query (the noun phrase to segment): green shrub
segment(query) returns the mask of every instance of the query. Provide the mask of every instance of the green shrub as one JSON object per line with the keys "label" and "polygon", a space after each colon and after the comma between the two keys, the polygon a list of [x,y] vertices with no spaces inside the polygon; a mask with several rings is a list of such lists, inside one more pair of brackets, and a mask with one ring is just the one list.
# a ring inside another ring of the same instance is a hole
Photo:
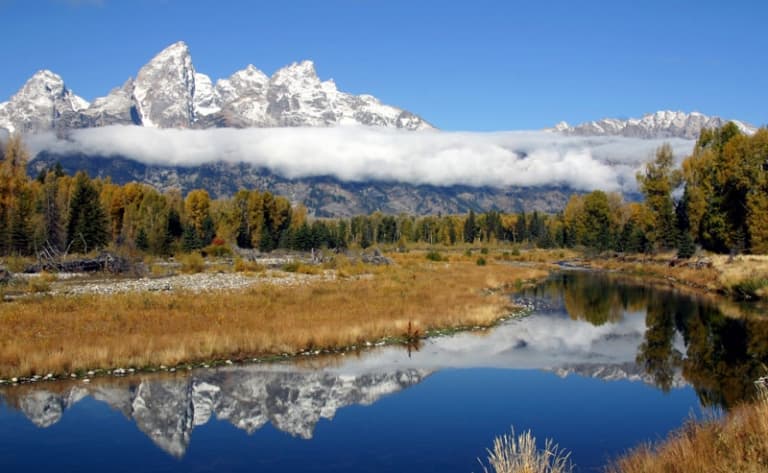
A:
{"label": "green shrub", "polygon": [[286,272],[295,273],[299,270],[301,264],[297,261],[291,261],[283,265],[281,269]]}
{"label": "green shrub", "polygon": [[742,280],[736,283],[731,286],[731,290],[736,298],[746,300],[755,300],[763,298],[768,294],[768,277],[753,277]]}
{"label": "green shrub", "polygon": [[476,264],[479,266],[485,266],[487,263],[485,258],[483,257],[478,257],[476,261]]}
{"label": "green shrub", "polygon": [[444,259],[440,253],[434,250],[430,250],[426,255],[426,259],[437,262],[443,261]]}
{"label": "green shrub", "polygon": [[488,248],[485,248],[485,247],[481,249],[480,252],[483,255],[488,255],[489,253],[489,252]]}

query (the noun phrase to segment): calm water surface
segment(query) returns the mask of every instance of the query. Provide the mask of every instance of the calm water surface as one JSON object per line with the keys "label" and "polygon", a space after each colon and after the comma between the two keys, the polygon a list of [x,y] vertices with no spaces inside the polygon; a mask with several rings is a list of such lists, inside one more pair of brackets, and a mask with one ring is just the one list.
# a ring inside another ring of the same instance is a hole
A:
{"label": "calm water surface", "polygon": [[303,364],[253,365],[194,371],[173,376],[155,375],[0,388],[0,471],[63,471],[96,472],[321,471],[482,472],[479,461],[496,434],[530,429],[539,440],[549,437],[572,452],[579,471],[599,471],[607,461],[641,442],[660,439],[691,417],[737,404],[753,395],[753,380],[764,374],[761,363],[768,363],[768,322],[760,317],[729,318],[710,303],[631,281],[583,272],[568,272],[518,296],[535,304],[534,315],[482,333],[468,333],[426,341],[416,352],[393,347]]}

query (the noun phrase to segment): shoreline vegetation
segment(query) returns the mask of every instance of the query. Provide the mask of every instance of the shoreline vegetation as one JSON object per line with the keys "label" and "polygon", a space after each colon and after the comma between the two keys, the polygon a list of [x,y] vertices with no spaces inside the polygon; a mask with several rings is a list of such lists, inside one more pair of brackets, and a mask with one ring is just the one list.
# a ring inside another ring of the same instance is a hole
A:
{"label": "shoreline vegetation", "polygon": [[768,464],[768,387],[763,379],[755,383],[760,393],[758,401],[740,406],[727,413],[723,418],[697,422],[691,421],[660,443],[643,445],[617,460],[607,468],[607,473],[678,473],[701,472],[765,472]]}
{"label": "shoreline vegetation", "polygon": [[393,264],[377,266],[345,263],[331,269],[301,265],[292,270],[310,274],[295,285],[274,284],[273,273],[256,267],[253,284],[245,288],[212,290],[197,294],[184,289],[168,292],[137,291],[124,293],[45,296],[35,294],[0,304],[0,379],[37,376],[35,380],[79,376],[91,371],[118,370],[117,374],[169,366],[203,365],[219,360],[248,360],[315,352],[319,354],[379,343],[412,343],[425,336],[456,330],[489,327],[525,308],[513,306],[508,294],[521,285],[547,277],[548,271],[542,264],[516,265],[500,260],[478,265],[475,258],[457,254],[437,262],[427,259],[422,252],[392,254]]}

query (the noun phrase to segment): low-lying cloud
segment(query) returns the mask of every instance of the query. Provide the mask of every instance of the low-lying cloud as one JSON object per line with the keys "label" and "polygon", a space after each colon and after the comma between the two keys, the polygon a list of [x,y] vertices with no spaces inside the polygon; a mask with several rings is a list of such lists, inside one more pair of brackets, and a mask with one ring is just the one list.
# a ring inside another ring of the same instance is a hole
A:
{"label": "low-lying cloud", "polygon": [[28,144],[33,154],[45,150],[59,154],[80,153],[96,156],[123,156],[149,165],[193,166],[216,161],[243,162],[266,168],[285,177],[333,176],[344,181],[392,181],[440,186],[459,185],[502,187],[517,186],[567,186],[576,190],[632,191],[636,189],[635,173],[664,141],[671,144],[678,159],[691,152],[693,141],[680,139],[648,140],[619,137],[571,137],[545,131],[494,132],[490,133],[430,131],[412,132],[366,127],[228,129],[187,130],[147,128],[132,126],[112,126],[71,131],[66,138],[56,138],[52,133],[28,137]]}

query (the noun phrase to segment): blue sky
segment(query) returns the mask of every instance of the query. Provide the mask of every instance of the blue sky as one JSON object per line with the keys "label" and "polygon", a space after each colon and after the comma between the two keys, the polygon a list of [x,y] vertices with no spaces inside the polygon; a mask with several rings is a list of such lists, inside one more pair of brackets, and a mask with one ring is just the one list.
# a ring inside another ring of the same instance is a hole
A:
{"label": "blue sky", "polygon": [[90,101],[124,82],[156,53],[179,39],[188,42],[196,69],[217,80],[251,63],[269,74],[294,60],[313,59],[321,79],[334,78],[342,91],[373,94],[387,103],[411,110],[441,128],[451,130],[490,130],[539,129],[563,120],[573,123],[605,117],[628,117],[663,109],[698,111],[762,125],[768,123],[768,66],[767,1],[696,1],[493,1],[307,0],[303,1],[85,0],[0,0],[0,100],[7,100],[37,69],[48,68],[61,75],[72,90]]}

